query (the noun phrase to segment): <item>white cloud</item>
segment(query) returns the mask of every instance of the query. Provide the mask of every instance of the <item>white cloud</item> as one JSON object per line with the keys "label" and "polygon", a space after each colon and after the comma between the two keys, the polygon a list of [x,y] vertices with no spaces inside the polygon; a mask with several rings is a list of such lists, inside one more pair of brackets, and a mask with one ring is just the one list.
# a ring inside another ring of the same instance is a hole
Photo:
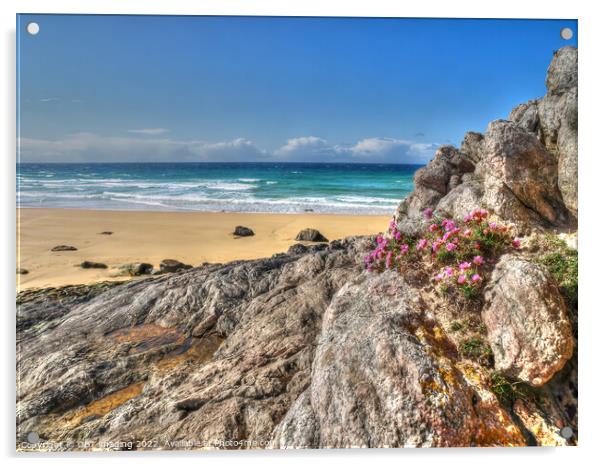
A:
{"label": "white cloud", "polygon": [[19,153],[21,162],[123,162],[216,161],[256,161],[264,159],[266,154],[255,146],[252,142],[241,138],[230,141],[214,143],[192,140],[177,140],[166,138],[104,137],[91,133],[78,133],[56,140],[21,138],[18,142]]}
{"label": "white cloud", "polygon": [[418,143],[406,140],[390,138],[367,138],[350,145],[333,145],[324,139],[314,136],[308,136],[289,139],[283,146],[271,152],[261,149],[248,139],[240,138],[227,141],[210,142],[201,140],[181,140],[164,137],[155,137],[151,134],[144,133],[145,137],[106,137],[91,133],[76,133],[56,140],[44,139],[22,138],[18,141],[20,160],[26,162],[174,162],[196,161],[219,162],[267,161],[325,162],[402,163],[425,163],[432,157],[437,145],[430,143]]}
{"label": "white cloud", "polygon": [[322,138],[311,136],[288,139],[286,144],[279,148],[274,153],[279,159],[312,162],[338,162],[413,163],[419,164],[427,162],[434,154],[437,144],[419,143],[406,140],[390,138],[367,138],[350,145],[332,145]]}
{"label": "white cloud", "polygon": [[144,128],[142,129],[133,129],[127,130],[127,132],[136,134],[151,135],[158,135],[163,134],[169,132],[169,129],[163,128]]}
{"label": "white cloud", "polygon": [[389,138],[369,138],[358,141],[355,145],[343,150],[348,150],[354,158],[375,161],[380,161],[384,163],[423,163],[429,160],[433,155],[438,145],[434,143],[418,143],[408,140]]}
{"label": "white cloud", "polygon": [[313,136],[300,137],[287,140],[286,144],[274,151],[276,158],[284,160],[295,160],[311,162],[318,161],[329,161],[323,158],[333,158],[333,148],[329,146],[326,140]]}
{"label": "white cloud", "polygon": [[52,102],[59,101],[59,98],[55,97],[49,97],[47,98],[42,98],[41,97],[40,102],[44,102],[44,103],[48,102]]}

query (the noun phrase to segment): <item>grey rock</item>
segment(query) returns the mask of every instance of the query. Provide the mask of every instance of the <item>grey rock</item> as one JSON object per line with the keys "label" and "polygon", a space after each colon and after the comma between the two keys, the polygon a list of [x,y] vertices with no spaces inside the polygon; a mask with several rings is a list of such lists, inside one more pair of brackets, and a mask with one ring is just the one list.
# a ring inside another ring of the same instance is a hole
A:
{"label": "grey rock", "polygon": [[131,263],[129,264],[125,264],[120,267],[120,269],[132,276],[137,276],[149,274],[153,271],[153,265],[148,263]]}
{"label": "grey rock", "polygon": [[549,94],[556,95],[561,94],[573,88],[577,87],[578,79],[578,53],[576,48],[571,46],[567,46],[560,49],[555,52],[547,73],[546,86]]}
{"label": "grey rock", "polygon": [[460,152],[464,154],[473,164],[477,164],[481,158],[481,141],[483,140],[483,136],[481,133],[469,131],[465,135],[462,143],[460,148]]}
{"label": "grey rock", "polygon": [[564,301],[554,281],[543,266],[509,255],[504,255],[496,266],[486,293],[482,316],[494,356],[496,369],[534,386],[541,386],[551,379],[554,374],[564,367],[565,363],[571,358],[574,345],[571,326]]}
{"label": "grey rock", "polygon": [[540,142],[537,137],[515,123],[503,120],[496,120],[489,124],[483,143],[483,157],[478,169],[478,174],[484,178],[485,205],[503,218],[514,221],[526,221],[532,216],[530,211],[536,212],[543,219],[551,224],[564,224],[569,218],[558,187],[558,166],[555,159]]}
{"label": "grey rock", "polygon": [[337,448],[364,447],[469,446],[477,422],[476,413],[472,407],[473,391],[458,372],[445,379],[443,363],[431,355],[428,348],[413,335],[417,328],[430,322],[423,315],[424,304],[420,296],[394,274],[388,273],[383,275],[363,275],[345,285],[333,299],[323,318],[322,332],[318,341],[313,363],[311,383],[306,392],[295,404],[275,431],[274,437],[278,445],[290,447],[310,447]]}
{"label": "grey rock", "polygon": [[253,236],[254,234],[253,230],[247,227],[243,226],[236,226],[233,234],[236,236],[246,237],[249,236]]}
{"label": "grey rock", "polygon": [[328,239],[321,234],[317,229],[307,228],[300,231],[294,240],[299,241],[322,242],[328,242]]}
{"label": "grey rock", "polygon": [[163,259],[160,264],[160,272],[165,273],[176,272],[192,268],[192,266],[173,259]]}
{"label": "grey rock", "polygon": [[[19,390],[17,406],[17,438],[22,439],[32,430],[50,441],[85,439],[94,442],[153,437],[166,449],[165,442],[194,438],[209,446],[226,439],[270,439],[277,424],[309,384],[315,341],[321,330],[322,316],[334,293],[361,270],[364,240],[359,237],[314,253],[209,266],[125,283],[100,293],[71,298],[70,289],[62,290],[59,298],[50,290],[23,295],[18,306],[17,367]],[[86,408],[99,399],[113,407],[96,418]]]}
{"label": "grey rock", "polygon": [[288,252],[287,250],[288,254],[303,254],[307,252],[308,251],[308,247],[303,244],[299,243],[298,243],[289,247]]}
{"label": "grey rock", "polygon": [[66,251],[77,251],[77,248],[73,246],[67,245],[59,245],[54,247],[50,250],[53,252]]}
{"label": "grey rock", "polygon": [[106,269],[108,268],[106,264],[92,261],[86,261],[83,261],[80,265],[81,268],[86,269]]}
{"label": "grey rock", "polygon": [[509,118],[529,131],[535,133],[547,150],[557,158],[558,164],[558,183],[564,202],[571,213],[577,218],[578,212],[578,174],[577,170],[578,148],[578,117],[577,92],[578,60],[577,49],[569,46],[556,51],[549,68],[546,81],[547,93],[543,98],[522,104],[513,109]]}

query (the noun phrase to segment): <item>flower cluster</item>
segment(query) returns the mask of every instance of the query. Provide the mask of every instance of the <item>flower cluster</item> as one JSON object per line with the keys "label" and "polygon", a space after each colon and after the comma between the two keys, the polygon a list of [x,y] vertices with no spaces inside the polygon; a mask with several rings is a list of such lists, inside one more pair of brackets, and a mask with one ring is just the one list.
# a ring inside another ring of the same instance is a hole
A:
{"label": "flower cluster", "polygon": [[366,269],[373,271],[382,271],[388,269],[399,269],[402,264],[412,260],[422,260],[437,271],[432,280],[440,289],[445,290],[454,285],[468,297],[474,297],[483,283],[483,266],[489,261],[508,247],[520,248],[520,241],[512,237],[510,227],[492,220],[486,210],[478,209],[467,214],[461,222],[448,218],[440,219],[434,218],[432,209],[426,209],[423,216],[428,222],[426,229],[419,238],[407,238],[399,231],[395,222],[391,221],[387,236],[378,235],[376,248],[365,257]]}
{"label": "flower cluster", "polygon": [[365,257],[366,268],[370,271],[376,270],[381,271],[385,269],[392,269],[397,268],[399,264],[409,258],[411,243],[410,241],[404,241],[404,236],[398,231],[396,222],[392,220],[389,225],[389,237],[378,235],[376,239],[376,248]]}

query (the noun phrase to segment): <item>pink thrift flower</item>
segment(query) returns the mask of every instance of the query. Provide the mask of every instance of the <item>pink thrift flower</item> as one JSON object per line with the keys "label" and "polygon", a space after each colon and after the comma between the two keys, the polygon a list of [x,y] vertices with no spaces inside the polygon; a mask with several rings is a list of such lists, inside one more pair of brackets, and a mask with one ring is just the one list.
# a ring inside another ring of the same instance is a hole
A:
{"label": "pink thrift flower", "polygon": [[457,247],[457,245],[453,243],[447,243],[446,246],[446,250],[450,252],[456,249]]}
{"label": "pink thrift flower", "polygon": [[463,271],[469,269],[471,267],[471,263],[469,262],[462,262],[462,263],[458,265],[459,269]]}
{"label": "pink thrift flower", "polygon": [[458,284],[464,284],[466,282],[467,278],[465,274],[462,274],[458,276],[457,280]]}
{"label": "pink thrift flower", "polygon": [[477,282],[481,281],[482,277],[478,274],[473,274],[471,278],[472,282],[476,283]]}
{"label": "pink thrift flower", "polygon": [[473,259],[473,263],[478,266],[482,265],[484,262],[484,260],[482,256],[475,256]]}
{"label": "pink thrift flower", "polygon": [[498,225],[496,222],[489,222],[489,228],[491,228],[493,230],[497,229]]}
{"label": "pink thrift flower", "polygon": [[423,214],[424,218],[428,220],[432,218],[433,216],[433,209],[431,208],[426,208],[423,212]]}
{"label": "pink thrift flower", "polygon": [[473,233],[472,230],[468,229],[466,229],[462,234],[464,237],[469,238],[471,237]]}
{"label": "pink thrift flower", "polygon": [[469,214],[464,216],[463,220],[465,223],[469,223],[473,218],[472,214]]}
{"label": "pink thrift flower", "polygon": [[444,276],[442,273],[437,274],[434,278],[434,280],[437,282],[441,282],[439,281],[443,280]]}
{"label": "pink thrift flower", "polygon": [[446,267],[445,270],[445,274],[448,276],[452,276],[454,271],[452,267]]}
{"label": "pink thrift flower", "polygon": [[515,238],[512,242],[512,246],[517,249],[519,249],[521,246],[521,241],[517,238]]}
{"label": "pink thrift flower", "polygon": [[425,239],[420,239],[417,244],[416,246],[416,250],[421,250],[425,248],[427,244],[427,240]]}
{"label": "pink thrift flower", "polygon": [[400,240],[402,235],[401,236],[401,232],[397,231],[396,233],[395,231],[395,238],[398,242]]}
{"label": "pink thrift flower", "polygon": [[401,247],[401,254],[404,255],[408,254],[409,250],[409,246],[407,244],[403,244]]}
{"label": "pink thrift flower", "polygon": [[393,255],[391,251],[387,252],[386,261],[385,265],[387,269],[390,269],[392,265],[392,255]]}
{"label": "pink thrift flower", "polygon": [[383,237],[379,234],[376,239],[376,243],[380,245],[382,243],[383,239]]}
{"label": "pink thrift flower", "polygon": [[429,227],[429,231],[432,232],[436,232],[434,231],[438,230],[439,226],[436,224],[431,224]]}

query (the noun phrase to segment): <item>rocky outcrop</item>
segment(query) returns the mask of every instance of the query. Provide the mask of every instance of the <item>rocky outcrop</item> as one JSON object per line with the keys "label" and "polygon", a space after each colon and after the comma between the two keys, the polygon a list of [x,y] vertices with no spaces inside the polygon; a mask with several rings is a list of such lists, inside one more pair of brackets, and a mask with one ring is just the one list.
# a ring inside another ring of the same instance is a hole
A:
{"label": "rocky outcrop", "polygon": [[225,440],[270,440],[273,430],[292,404],[309,385],[315,340],[320,332],[323,313],[335,292],[361,270],[359,252],[363,239],[330,243],[326,250],[303,255],[280,255],[267,259],[210,266],[120,285],[88,299],[72,296],[66,291],[54,299],[48,291],[22,295],[17,312],[18,338],[18,439],[23,442],[29,432],[35,431],[42,439],[56,441],[86,439],[94,442],[152,438],[160,442],[160,448],[171,448],[166,442],[194,438],[206,447],[217,447]]}
{"label": "rocky outcrop", "polygon": [[497,214],[499,218],[515,223],[523,232],[549,227],[575,226],[578,211],[577,204],[577,50],[571,47],[566,47],[556,52],[548,71],[547,82],[548,92],[543,98],[518,105],[510,114],[509,121],[499,120],[490,123],[485,133],[467,132],[459,150],[451,146],[442,146],[427,166],[417,171],[414,178],[415,190],[399,207],[395,216],[402,230],[414,226],[425,208],[432,208],[441,215],[458,216],[460,208],[465,211],[477,208],[485,208]]}
{"label": "rocky outcrop", "polygon": [[552,278],[544,267],[533,262],[507,255],[502,257],[494,270],[489,287],[485,294],[485,302],[482,313],[483,321],[487,328],[487,336],[493,351],[496,369],[516,379],[521,380],[535,386],[541,386],[550,380],[566,363],[572,357],[573,345],[572,329],[564,300]]}
{"label": "rocky outcrop", "polygon": [[[446,341],[437,341],[433,330],[438,323],[424,313],[427,306],[418,293],[391,272],[382,276],[365,274],[346,284],[337,294],[324,314],[321,334],[318,340],[312,367],[311,383],[275,430],[275,446],[313,448],[450,446],[471,446],[478,432],[479,416],[472,398],[478,396],[460,371],[453,367],[454,354],[445,354]],[[504,428],[503,422],[490,426],[491,430]],[[519,445],[523,441],[517,430],[515,440]],[[417,335],[426,335],[427,341],[421,341]],[[428,342],[429,334],[434,339]]]}
{"label": "rocky outcrop", "polygon": [[570,47],[564,47],[556,52],[548,70],[546,81],[547,93],[543,98],[530,101],[515,108],[510,114],[509,118],[537,136],[549,152],[556,158],[558,165],[558,185],[566,206],[576,218],[578,211],[578,173],[577,169],[578,143],[578,125],[577,92],[578,58],[577,49]]}

